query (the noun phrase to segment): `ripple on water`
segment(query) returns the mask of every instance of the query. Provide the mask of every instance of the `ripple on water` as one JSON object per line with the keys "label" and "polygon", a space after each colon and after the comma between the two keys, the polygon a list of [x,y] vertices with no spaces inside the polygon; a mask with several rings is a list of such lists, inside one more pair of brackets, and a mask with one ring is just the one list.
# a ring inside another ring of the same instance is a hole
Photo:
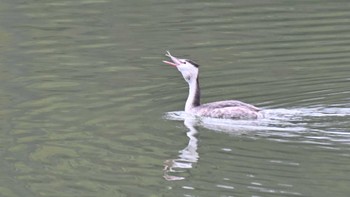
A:
{"label": "ripple on water", "polygon": [[[315,143],[326,144],[331,143],[348,142],[350,133],[346,129],[349,124],[348,118],[350,115],[350,108],[328,107],[318,107],[316,108],[305,108],[283,109],[269,109],[263,110],[264,118],[256,120],[234,120],[205,118],[198,118],[187,115],[182,111],[174,112],[169,112],[164,115],[166,119],[182,121],[188,119],[192,120],[195,125],[201,126],[211,130],[229,133],[233,135],[246,135],[272,137],[280,136],[286,140],[301,140],[300,137],[305,138],[304,143]],[[343,124],[339,124],[339,121],[343,121]],[[308,139],[313,139],[313,141],[306,140]],[[328,130],[331,126],[332,130]],[[325,143],[325,140],[330,142]]]}

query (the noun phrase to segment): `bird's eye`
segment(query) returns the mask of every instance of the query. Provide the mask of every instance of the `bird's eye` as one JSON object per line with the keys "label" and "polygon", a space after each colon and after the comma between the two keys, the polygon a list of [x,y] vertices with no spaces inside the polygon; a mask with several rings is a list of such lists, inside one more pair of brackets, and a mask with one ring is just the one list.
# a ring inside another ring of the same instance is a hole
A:
{"label": "bird's eye", "polygon": [[185,61],[182,63],[187,64],[187,62]]}

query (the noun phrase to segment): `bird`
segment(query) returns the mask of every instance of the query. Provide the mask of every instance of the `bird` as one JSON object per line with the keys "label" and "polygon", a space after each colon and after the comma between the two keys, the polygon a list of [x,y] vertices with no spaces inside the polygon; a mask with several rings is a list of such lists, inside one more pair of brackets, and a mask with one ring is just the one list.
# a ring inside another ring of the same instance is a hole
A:
{"label": "bird", "polygon": [[205,117],[225,119],[231,119],[248,120],[257,119],[262,117],[261,109],[253,105],[249,104],[236,100],[229,100],[219,101],[203,104],[201,104],[200,99],[201,98],[199,80],[199,64],[191,60],[187,59],[182,59],[171,55],[168,50],[165,55],[170,58],[171,61],[162,61],[166,64],[176,67],[181,74],[189,86],[189,91],[187,99],[185,105],[185,113],[201,117]]}

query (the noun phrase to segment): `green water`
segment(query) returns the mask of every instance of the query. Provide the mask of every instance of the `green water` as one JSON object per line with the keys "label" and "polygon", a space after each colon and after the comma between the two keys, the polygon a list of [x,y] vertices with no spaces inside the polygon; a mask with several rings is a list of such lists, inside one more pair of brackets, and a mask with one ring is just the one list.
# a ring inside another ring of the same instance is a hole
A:
{"label": "green water", "polygon": [[[30,0],[23,1],[2,0],[0,7],[0,196],[52,197],[79,196],[219,196],[223,197],[234,196],[348,196],[350,179],[350,103],[350,3],[346,1],[185,1],[166,0],[130,1],[95,0],[57,1]],[[166,49],[174,55],[192,59],[199,63],[203,102],[230,99],[238,99],[263,108],[269,118],[253,122],[202,120],[187,119],[182,112],[188,91],[187,85],[177,70],[162,63]]]}

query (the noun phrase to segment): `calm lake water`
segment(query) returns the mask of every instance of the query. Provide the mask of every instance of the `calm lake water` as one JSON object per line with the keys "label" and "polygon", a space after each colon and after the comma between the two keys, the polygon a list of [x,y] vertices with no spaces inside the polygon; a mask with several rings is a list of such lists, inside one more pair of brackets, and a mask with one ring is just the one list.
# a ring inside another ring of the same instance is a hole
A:
{"label": "calm lake water", "polygon": [[[343,0],[329,1],[276,1],[272,0],[228,1],[195,1],[157,0],[135,1],[109,0],[65,0],[55,1],[33,0],[1,0],[0,5],[0,171],[0,196],[10,197],[127,196],[183,196],[187,197],[270,196],[344,197],[350,194],[350,3]],[[176,56],[192,59],[199,63],[203,102],[231,99],[238,99],[264,108],[265,118],[257,121],[245,121],[198,119],[186,116],[182,111],[188,91],[186,83],[176,69],[162,63],[166,49]]]}

